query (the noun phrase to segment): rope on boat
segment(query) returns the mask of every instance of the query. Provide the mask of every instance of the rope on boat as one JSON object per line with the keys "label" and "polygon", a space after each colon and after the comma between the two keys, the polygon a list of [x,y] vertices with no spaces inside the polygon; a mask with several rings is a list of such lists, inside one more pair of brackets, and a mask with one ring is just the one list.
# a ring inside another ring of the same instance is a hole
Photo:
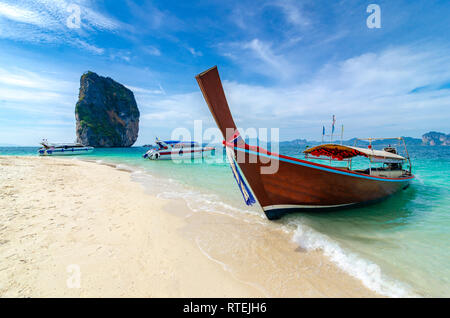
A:
{"label": "rope on boat", "polygon": [[257,202],[256,201],[244,179],[240,173],[239,169],[235,160],[235,156],[234,151],[230,147],[226,147],[226,151],[227,155],[230,165],[232,171],[235,179],[242,194],[244,199],[245,203],[250,206]]}

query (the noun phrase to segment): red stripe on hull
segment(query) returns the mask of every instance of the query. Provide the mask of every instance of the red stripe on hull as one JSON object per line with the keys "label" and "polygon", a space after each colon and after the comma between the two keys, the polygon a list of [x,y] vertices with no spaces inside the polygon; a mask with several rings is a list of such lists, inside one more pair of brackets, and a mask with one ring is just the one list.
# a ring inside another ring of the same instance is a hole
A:
{"label": "red stripe on hull", "polygon": [[[211,151],[215,149],[216,148],[210,147],[212,148],[208,147],[207,148],[199,150],[183,150],[183,152],[184,154],[189,153],[202,152]],[[173,154],[178,155],[180,150],[176,151],[166,152],[160,152],[160,155],[169,155]]]}

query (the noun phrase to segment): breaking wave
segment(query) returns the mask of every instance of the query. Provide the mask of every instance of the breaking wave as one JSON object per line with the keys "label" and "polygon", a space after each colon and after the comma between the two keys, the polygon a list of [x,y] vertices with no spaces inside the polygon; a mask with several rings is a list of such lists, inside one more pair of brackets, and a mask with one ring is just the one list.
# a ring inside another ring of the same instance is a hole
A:
{"label": "breaking wave", "polygon": [[354,253],[346,251],[337,243],[324,234],[318,232],[298,220],[292,222],[296,227],[292,239],[297,244],[303,249],[310,251],[319,250],[341,269],[353,277],[358,279],[368,288],[383,296],[396,297],[418,297],[405,285],[388,277],[382,273],[380,267],[376,264],[360,257]]}

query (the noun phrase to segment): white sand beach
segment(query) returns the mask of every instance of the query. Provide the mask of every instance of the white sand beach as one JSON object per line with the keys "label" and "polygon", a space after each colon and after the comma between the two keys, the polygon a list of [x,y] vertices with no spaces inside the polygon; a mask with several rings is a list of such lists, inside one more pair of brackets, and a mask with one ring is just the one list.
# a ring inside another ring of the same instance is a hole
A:
{"label": "white sand beach", "polygon": [[142,185],[131,180],[130,173],[105,165],[69,159],[3,156],[0,160],[0,297],[280,297],[378,297],[375,293],[364,287],[361,282],[343,272],[319,252],[303,252],[285,233],[277,228],[212,213],[192,213],[184,202],[158,198],[144,189]]}

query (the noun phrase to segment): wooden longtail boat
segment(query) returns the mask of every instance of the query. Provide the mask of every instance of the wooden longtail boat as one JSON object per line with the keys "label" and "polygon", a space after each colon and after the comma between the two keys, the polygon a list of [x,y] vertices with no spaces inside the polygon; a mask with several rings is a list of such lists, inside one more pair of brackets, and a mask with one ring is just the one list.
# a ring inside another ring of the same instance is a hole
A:
{"label": "wooden longtail boat", "polygon": [[[277,219],[287,213],[298,211],[315,211],[339,209],[377,202],[393,194],[399,190],[408,188],[409,182],[415,177],[411,174],[411,164],[409,159],[396,154],[395,148],[377,150],[355,147],[332,144],[321,145],[305,151],[306,156],[326,156],[336,160],[347,160],[350,164],[345,168],[321,164],[308,160],[304,160],[273,153],[260,147],[248,145],[240,135],[231,114],[220,79],[217,67],[214,67],[196,76],[200,88],[217,125],[224,137],[224,142],[233,172],[247,204],[252,204],[254,200],[252,192],[257,199],[268,219]],[[351,159],[356,156],[362,156],[368,158],[370,163],[381,162],[384,167],[361,170],[351,170]],[[401,166],[404,161],[409,161],[409,170],[404,170]],[[277,170],[267,173],[263,171],[271,171],[270,166],[276,166]],[[246,184],[239,171],[243,173],[251,189]]]}

